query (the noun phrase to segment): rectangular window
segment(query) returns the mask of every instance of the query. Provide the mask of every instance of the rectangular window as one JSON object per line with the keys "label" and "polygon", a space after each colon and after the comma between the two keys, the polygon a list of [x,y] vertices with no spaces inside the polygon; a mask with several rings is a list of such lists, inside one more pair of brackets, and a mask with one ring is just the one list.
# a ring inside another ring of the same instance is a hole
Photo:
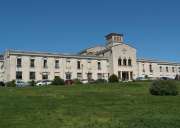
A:
{"label": "rectangular window", "polygon": [[30,59],[30,67],[33,68],[35,67],[35,59]]}
{"label": "rectangular window", "polygon": [[143,63],[143,72],[145,72],[145,65]]}
{"label": "rectangular window", "polygon": [[121,79],[121,71],[118,71],[118,79]]}
{"label": "rectangular window", "polygon": [[66,80],[71,80],[71,73],[66,73]]}
{"label": "rectangular window", "polygon": [[174,73],[175,72],[175,68],[173,66],[172,68],[172,72]]}
{"label": "rectangular window", "polygon": [[103,79],[102,73],[98,73],[97,75],[97,79]]}
{"label": "rectangular window", "polygon": [[35,72],[30,72],[29,77],[30,75],[30,80],[35,80]]}
{"label": "rectangular window", "polygon": [[132,60],[130,59],[128,59],[128,66],[132,66]]}
{"label": "rectangular window", "polygon": [[101,70],[101,62],[98,62],[98,70]]}
{"label": "rectangular window", "polygon": [[16,79],[18,80],[22,80],[22,72],[21,71],[17,71],[16,74]]}
{"label": "rectangular window", "polygon": [[22,59],[21,58],[17,58],[17,66],[18,68],[22,67]]}
{"label": "rectangular window", "polygon": [[48,80],[48,74],[43,74],[42,76],[42,80]]}
{"label": "rectangular window", "polygon": [[160,66],[160,72],[162,72],[162,66]]}
{"label": "rectangular window", "polygon": [[58,69],[59,69],[59,60],[55,60],[55,68]]}
{"label": "rectangular window", "polygon": [[82,78],[82,73],[77,73],[77,79],[81,80]]}
{"label": "rectangular window", "polygon": [[81,62],[79,61],[77,61],[77,69],[80,69],[81,67]]}
{"label": "rectangular window", "polygon": [[88,80],[92,80],[92,73],[87,73],[87,76]]}
{"label": "rectangular window", "polygon": [[153,70],[152,65],[150,63],[149,68],[149,69],[152,74]]}
{"label": "rectangular window", "polygon": [[44,59],[43,63],[43,67],[46,68],[48,68],[47,63],[47,59]]}
{"label": "rectangular window", "polygon": [[71,63],[70,59],[67,59],[66,62],[66,67],[67,69],[71,69]]}
{"label": "rectangular window", "polygon": [[166,68],[166,72],[169,72],[169,68],[167,66]]}

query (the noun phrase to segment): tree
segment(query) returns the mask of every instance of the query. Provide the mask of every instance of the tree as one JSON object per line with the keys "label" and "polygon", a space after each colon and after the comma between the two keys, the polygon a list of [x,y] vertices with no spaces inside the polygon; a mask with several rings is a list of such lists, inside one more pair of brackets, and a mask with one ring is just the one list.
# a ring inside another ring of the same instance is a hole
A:
{"label": "tree", "polygon": [[119,82],[118,77],[114,74],[109,77],[109,81],[110,83],[114,83]]}
{"label": "tree", "polygon": [[52,81],[52,85],[64,85],[65,84],[64,80],[59,77],[60,76],[55,76],[54,80]]}

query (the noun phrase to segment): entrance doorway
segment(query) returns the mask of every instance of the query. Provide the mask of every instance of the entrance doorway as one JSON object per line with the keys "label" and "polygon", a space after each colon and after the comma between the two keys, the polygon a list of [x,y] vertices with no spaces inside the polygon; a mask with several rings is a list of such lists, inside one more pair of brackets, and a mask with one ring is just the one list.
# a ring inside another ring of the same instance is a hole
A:
{"label": "entrance doorway", "polygon": [[128,81],[129,79],[129,72],[122,72],[122,81]]}

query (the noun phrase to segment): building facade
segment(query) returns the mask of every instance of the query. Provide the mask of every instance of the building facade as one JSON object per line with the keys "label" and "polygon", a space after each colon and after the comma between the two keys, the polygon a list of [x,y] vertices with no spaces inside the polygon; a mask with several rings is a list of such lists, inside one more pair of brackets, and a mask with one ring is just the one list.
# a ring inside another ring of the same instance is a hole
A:
{"label": "building facade", "polygon": [[86,49],[75,55],[68,55],[56,53],[32,52],[27,51],[7,50],[4,54],[0,56],[0,81],[7,82],[13,80],[21,80],[26,82],[34,80],[36,81],[43,80],[53,80],[56,75],[66,80],[73,79],[93,79],[95,80],[100,79],[104,79],[108,80],[109,76],[113,74],[117,75],[120,81],[130,81],[136,79],[140,77],[142,78],[147,77],[154,79],[165,77],[174,79],[176,75],[180,75],[180,63],[167,62],[154,60],[141,59],[137,59],[136,52],[136,48],[124,43],[123,36],[122,34],[112,33],[106,36],[106,46],[98,46]]}

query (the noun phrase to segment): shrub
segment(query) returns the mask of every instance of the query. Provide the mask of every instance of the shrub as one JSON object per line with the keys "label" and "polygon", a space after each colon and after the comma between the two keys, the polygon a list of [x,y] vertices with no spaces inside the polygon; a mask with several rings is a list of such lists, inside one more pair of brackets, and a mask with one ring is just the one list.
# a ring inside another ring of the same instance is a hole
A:
{"label": "shrub", "polygon": [[0,82],[0,86],[3,87],[5,86],[5,83],[4,82]]}
{"label": "shrub", "polygon": [[65,83],[65,85],[71,85],[75,82],[72,80],[66,80]]}
{"label": "shrub", "polygon": [[114,74],[109,77],[109,82],[112,83],[119,82],[118,77]]}
{"label": "shrub", "polygon": [[8,87],[16,87],[16,85],[15,80],[13,80],[6,83],[7,88]]}
{"label": "shrub", "polygon": [[146,76],[143,78],[148,79],[149,78],[148,75],[144,75]]}
{"label": "shrub", "polygon": [[30,86],[35,86],[36,84],[34,80],[28,82]]}
{"label": "shrub", "polygon": [[173,81],[168,81],[170,80],[166,81],[160,80],[159,81],[155,81],[151,84],[150,89],[150,93],[153,95],[158,95],[162,96],[167,95],[178,95],[178,90],[175,82]]}
{"label": "shrub", "polygon": [[64,80],[59,77],[60,76],[55,76],[54,80],[52,81],[52,85],[64,85],[65,84]]}
{"label": "shrub", "polygon": [[78,79],[74,79],[73,82],[75,84],[82,84],[82,82]]}

